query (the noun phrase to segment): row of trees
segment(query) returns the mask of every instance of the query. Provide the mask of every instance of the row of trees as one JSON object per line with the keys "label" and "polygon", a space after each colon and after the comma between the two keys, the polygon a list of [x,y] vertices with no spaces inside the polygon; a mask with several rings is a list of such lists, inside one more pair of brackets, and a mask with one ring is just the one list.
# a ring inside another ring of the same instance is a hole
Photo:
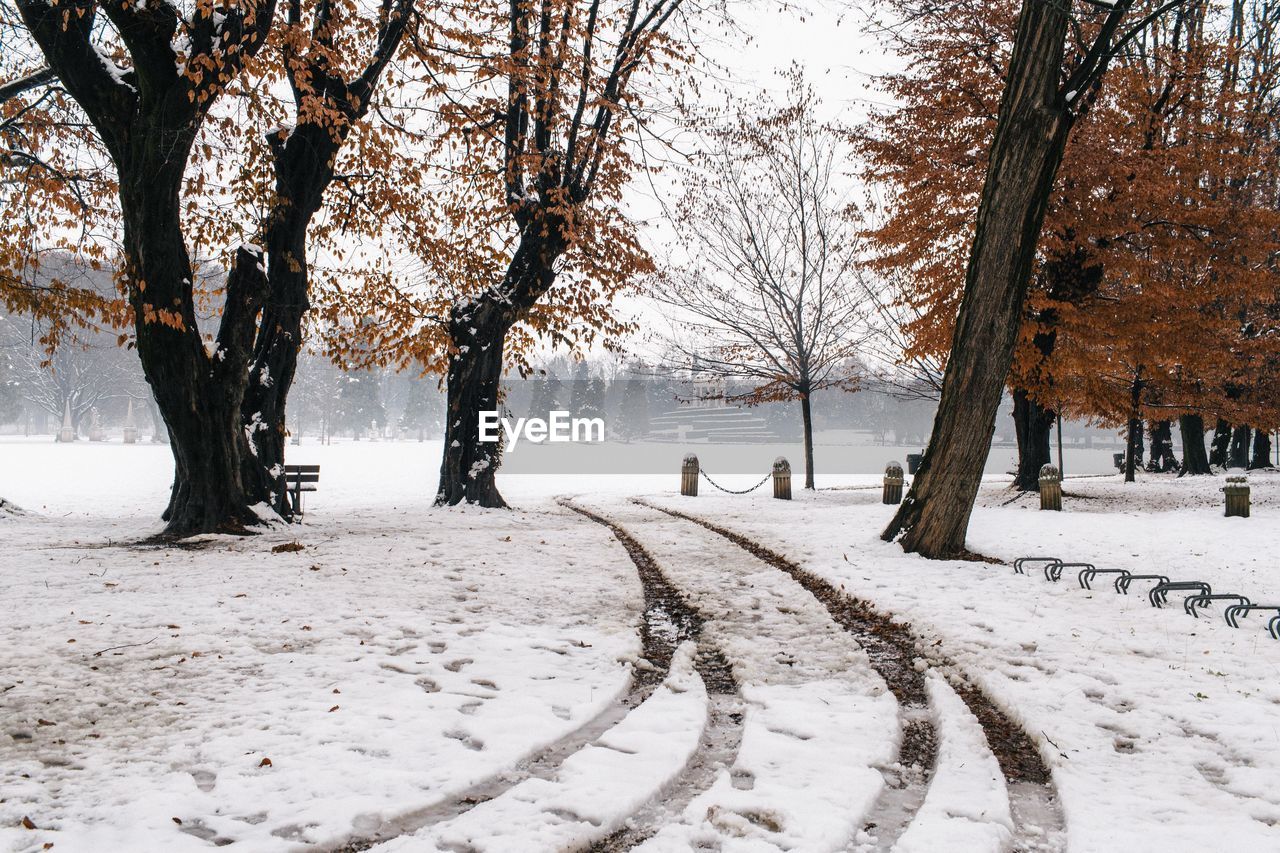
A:
{"label": "row of trees", "polygon": [[[543,339],[574,344],[623,327],[611,314],[610,297],[650,264],[622,205],[622,190],[639,166],[631,143],[646,123],[646,100],[671,93],[689,52],[690,6],[682,0],[550,0],[429,6],[406,0],[198,0],[137,4],[120,0],[16,0],[16,14],[4,7],[1,90],[5,206],[24,215],[6,220],[0,246],[0,295],[7,308],[40,321],[48,344],[84,325],[117,323],[137,355],[172,442],[176,476],[166,516],[168,535],[241,530],[258,521],[252,505],[266,501],[291,513],[281,484],[286,408],[311,299],[322,297],[332,353],[347,366],[396,363],[447,374],[449,412],[438,500],[500,505],[492,447],[478,441],[478,410],[495,407],[502,369]],[[123,304],[60,280],[40,285],[35,274],[51,250],[73,251],[93,265],[117,263]],[[412,273],[384,259],[391,242],[408,247]],[[225,273],[213,284],[203,275],[207,259],[220,259]],[[217,318],[206,333],[200,323],[212,306]]]}
{"label": "row of trees", "polygon": [[[1154,422],[1153,447],[1179,422],[1189,474],[1208,469],[1195,453],[1208,423],[1240,445],[1275,420],[1277,183],[1272,0],[1086,3],[1082,6],[891,2],[883,34],[907,65],[881,81],[897,104],[849,134],[817,119],[818,103],[794,69],[787,101],[739,104],[691,126],[703,151],[688,163],[671,216],[680,237],[660,264],[644,248],[626,196],[666,140],[706,16],[721,21],[723,10],[680,0],[525,0],[428,6],[408,0],[65,0],[19,0],[0,17],[0,191],[17,215],[0,224],[0,300],[38,325],[45,344],[112,323],[137,355],[175,450],[175,483],[166,516],[170,535],[244,528],[264,500],[291,514],[281,482],[289,395],[309,328],[348,374],[342,396],[358,399],[362,370],[391,366],[445,378],[448,411],[437,501],[504,505],[496,484],[497,448],[480,441],[478,412],[499,407],[504,370],[526,372],[541,346],[615,346],[632,327],[615,312],[615,296],[640,285],[675,313],[665,364],[726,380],[740,401],[798,401],[812,488],[812,395],[865,382],[875,360],[923,370],[901,386],[941,388],[941,405],[923,470],[888,534],[932,556],[959,553],[1006,380],[1013,388],[1024,486],[1048,455],[1049,427],[1058,413],[1129,426],[1131,476],[1145,419]],[[39,271],[59,249],[89,266],[116,266],[123,299]],[[855,156],[870,194],[855,206],[844,174]]]}
{"label": "row of trees", "polygon": [[895,17],[912,21],[907,30],[885,30],[908,64],[883,82],[902,106],[873,117],[858,136],[868,180],[888,189],[879,226],[871,234],[878,268],[901,276],[901,299],[913,308],[910,348],[948,361],[942,404],[923,471],[887,536],[903,533],[906,547],[936,556],[960,553],[996,401],[1005,377],[1014,390],[1022,449],[1019,483],[1031,488],[1038,466],[1049,461],[1049,429],[1058,411],[1129,428],[1128,479],[1139,464],[1143,419],[1154,421],[1159,442],[1179,423],[1186,474],[1208,473],[1204,427],[1216,424],[1218,436],[1256,428],[1264,458],[1267,431],[1277,424],[1280,298],[1275,267],[1280,221],[1275,35],[1277,6],[1270,0],[1242,0],[1225,7],[1203,0],[1068,7],[1042,3],[920,4],[894,3]]}

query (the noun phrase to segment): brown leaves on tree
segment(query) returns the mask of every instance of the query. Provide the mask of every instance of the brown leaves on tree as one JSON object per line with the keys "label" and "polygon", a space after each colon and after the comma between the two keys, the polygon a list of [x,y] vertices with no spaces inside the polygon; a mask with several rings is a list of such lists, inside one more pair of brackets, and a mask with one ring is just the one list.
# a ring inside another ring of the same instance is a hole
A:
{"label": "brown leaves on tree", "polygon": [[[1116,425],[1130,418],[1133,385],[1141,386],[1141,417],[1168,419],[1187,412],[1264,425],[1274,424],[1280,395],[1273,368],[1280,358],[1280,291],[1271,260],[1280,248],[1280,160],[1275,157],[1277,64],[1272,7],[1259,0],[1224,9],[1192,1],[1158,19],[1113,60],[1102,90],[1071,93],[1084,111],[1073,130],[1041,235],[1035,279],[1010,381],[1050,408]],[[902,106],[880,112],[862,126],[856,140],[865,164],[863,179],[891,188],[870,236],[880,273],[898,286],[897,296],[908,317],[908,357],[945,361],[964,278],[964,270],[1018,6],[1012,1],[977,5],[945,4],[918,18],[911,41],[894,45],[909,63],[904,71],[882,77],[881,84]]]}

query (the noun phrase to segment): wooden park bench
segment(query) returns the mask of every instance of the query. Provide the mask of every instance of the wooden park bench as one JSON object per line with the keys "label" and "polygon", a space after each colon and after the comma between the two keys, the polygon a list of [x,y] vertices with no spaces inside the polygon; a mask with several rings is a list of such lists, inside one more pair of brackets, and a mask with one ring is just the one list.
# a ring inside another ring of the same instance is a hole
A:
{"label": "wooden park bench", "polygon": [[314,492],[318,490],[318,484],[320,477],[320,465],[316,464],[309,465],[285,465],[285,483],[287,492],[291,493],[293,506],[295,513],[300,516],[303,514],[301,492]]}

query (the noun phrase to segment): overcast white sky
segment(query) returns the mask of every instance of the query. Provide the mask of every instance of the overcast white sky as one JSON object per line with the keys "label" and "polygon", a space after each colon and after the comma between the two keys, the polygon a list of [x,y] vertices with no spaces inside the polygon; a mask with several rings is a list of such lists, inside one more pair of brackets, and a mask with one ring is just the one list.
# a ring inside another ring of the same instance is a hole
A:
{"label": "overcast white sky", "polygon": [[[728,36],[700,46],[711,60],[701,72],[710,76],[701,86],[703,101],[714,106],[724,105],[727,95],[749,100],[765,89],[782,98],[786,85],[778,74],[795,62],[804,67],[807,79],[823,100],[827,117],[853,124],[871,107],[885,104],[884,96],[872,87],[871,77],[897,66],[897,58],[884,53],[876,39],[865,32],[866,6],[851,2],[807,2],[803,9],[766,1],[733,3],[742,35]],[[657,258],[666,255],[663,247],[672,228],[662,218],[662,208],[654,194],[673,196],[666,180],[660,175],[651,186],[637,186],[633,198],[633,214],[647,223],[646,237]],[[625,312],[638,318],[651,338],[668,325],[656,309],[644,299],[624,298],[619,302]],[[658,343],[642,335],[632,342],[638,354],[652,351]]]}
{"label": "overcast white sky", "polygon": [[780,89],[775,72],[795,61],[805,66],[814,85],[834,108],[856,110],[878,96],[867,87],[868,76],[885,71],[892,57],[886,57],[875,40],[864,32],[867,4],[833,1],[829,2],[807,2],[803,9],[785,8],[775,2],[738,3],[738,20],[749,36],[747,43],[725,41],[711,47],[713,57],[732,71],[738,87]]}

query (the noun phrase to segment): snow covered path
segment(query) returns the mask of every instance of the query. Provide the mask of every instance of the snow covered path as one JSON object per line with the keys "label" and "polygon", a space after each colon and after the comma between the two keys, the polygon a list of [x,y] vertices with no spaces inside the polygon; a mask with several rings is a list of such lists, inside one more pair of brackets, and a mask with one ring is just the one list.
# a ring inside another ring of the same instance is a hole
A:
{"label": "snow covered path", "polygon": [[614,503],[605,511],[640,540],[706,621],[705,629],[731,664],[745,703],[744,732],[734,767],[720,774],[711,788],[691,801],[681,822],[665,827],[638,849],[649,851],[684,850],[711,843],[723,850],[840,850],[854,839],[884,782],[876,767],[892,763],[898,743],[896,703],[861,651],[830,619],[817,602],[795,594],[794,585],[748,555],[737,553],[704,531],[642,507]]}
{"label": "snow covered path", "polygon": [[[951,676],[960,679],[967,698],[962,701],[942,678],[921,676],[930,669],[928,661],[917,654],[919,643],[908,628],[870,610],[789,561],[748,538],[686,512],[643,501],[636,502],[715,533],[723,541],[731,542],[754,560],[784,574],[824,606],[835,622],[867,651],[868,661],[898,699],[902,743],[881,799],[856,848],[907,851],[929,847],[943,839],[964,839],[965,849],[997,852],[1015,842],[1018,850],[1061,850],[1061,818],[1045,767],[1024,735],[949,663],[946,668]],[[1004,776],[1016,784],[1018,812],[1016,828]],[[987,732],[998,738],[1004,760],[999,763],[988,745]],[[788,600],[808,602],[809,598],[792,587]]]}
{"label": "snow covered path", "polygon": [[[880,506],[876,491],[800,494],[790,503],[763,497],[654,498],[751,536],[829,581],[912,623],[913,630],[939,648],[1033,737],[1052,773],[1065,815],[1069,850],[1091,853],[1115,850],[1164,851],[1280,849],[1280,738],[1275,720],[1280,698],[1280,647],[1260,629],[1264,622],[1236,631],[1215,616],[1197,621],[1183,615],[1180,605],[1155,611],[1141,595],[1119,596],[1107,589],[1090,593],[1079,589],[1072,577],[1051,585],[1038,576],[1016,576],[1008,565],[921,562],[877,538],[892,509]],[[1110,566],[1134,567],[1114,556],[1146,552],[1146,546],[1117,546],[1127,529],[1132,540],[1148,520],[1105,505],[1090,513],[1032,513],[1014,508],[978,510],[970,539],[981,551],[1007,559],[1046,551]],[[1173,576],[1216,576],[1198,557],[1165,538],[1154,548],[1167,552],[1163,564]],[[1195,515],[1187,527],[1232,530],[1250,539],[1276,532],[1274,520],[1235,526],[1206,512]],[[1241,580],[1256,590],[1275,576],[1251,575]],[[1228,577],[1244,575],[1237,564],[1221,572]],[[1215,542],[1207,538],[1195,551],[1213,550]]]}

